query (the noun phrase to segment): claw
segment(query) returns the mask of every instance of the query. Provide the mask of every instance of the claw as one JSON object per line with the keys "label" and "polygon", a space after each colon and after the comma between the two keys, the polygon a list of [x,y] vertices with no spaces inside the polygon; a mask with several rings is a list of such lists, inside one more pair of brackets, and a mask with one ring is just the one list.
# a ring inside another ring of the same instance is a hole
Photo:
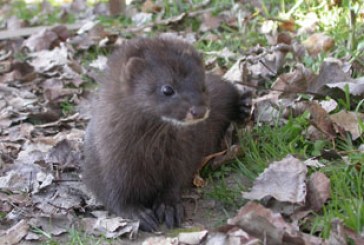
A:
{"label": "claw", "polygon": [[140,220],[140,230],[150,232],[154,232],[158,231],[159,226],[159,222],[153,211],[149,209],[144,209],[138,211],[135,218]]}
{"label": "claw", "polygon": [[184,209],[182,204],[178,203],[170,205],[170,204],[161,203],[154,206],[154,210],[155,214],[158,218],[160,223],[164,222],[168,228],[178,227],[181,225],[184,215]]}

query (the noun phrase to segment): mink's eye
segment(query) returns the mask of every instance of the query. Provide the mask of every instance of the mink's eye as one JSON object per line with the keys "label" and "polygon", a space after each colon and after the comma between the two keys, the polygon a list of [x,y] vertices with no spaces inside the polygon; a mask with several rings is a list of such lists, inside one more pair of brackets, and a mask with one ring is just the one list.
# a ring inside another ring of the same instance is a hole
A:
{"label": "mink's eye", "polygon": [[169,85],[165,85],[164,86],[163,85],[161,89],[162,93],[166,96],[172,96],[175,92],[173,88]]}

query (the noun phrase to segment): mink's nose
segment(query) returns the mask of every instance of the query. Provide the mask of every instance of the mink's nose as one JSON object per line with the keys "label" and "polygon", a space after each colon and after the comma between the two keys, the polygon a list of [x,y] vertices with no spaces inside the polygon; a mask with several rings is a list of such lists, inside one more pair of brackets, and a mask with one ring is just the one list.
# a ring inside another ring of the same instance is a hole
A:
{"label": "mink's nose", "polygon": [[192,115],[193,119],[199,119],[204,118],[207,111],[207,107],[203,106],[192,106],[189,111],[190,114]]}

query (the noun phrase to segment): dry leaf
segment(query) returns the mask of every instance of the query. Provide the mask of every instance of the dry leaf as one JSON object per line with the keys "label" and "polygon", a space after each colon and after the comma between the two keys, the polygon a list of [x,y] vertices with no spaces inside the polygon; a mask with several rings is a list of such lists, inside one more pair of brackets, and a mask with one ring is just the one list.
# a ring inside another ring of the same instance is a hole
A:
{"label": "dry leaf", "polygon": [[202,15],[202,22],[200,26],[200,31],[202,32],[206,32],[210,30],[214,30],[218,28],[221,24],[223,20],[221,17],[217,16],[214,16],[210,13],[212,12],[208,12]]}
{"label": "dry leaf", "polygon": [[124,219],[120,217],[100,217],[98,218],[83,218],[81,221],[81,225],[82,229],[86,231],[87,233],[99,236],[102,235],[108,238],[116,238],[122,236],[126,236],[130,239],[134,238],[137,236],[139,225],[139,221],[133,220]]}
{"label": "dry leaf", "polygon": [[330,139],[332,139],[336,138],[336,134],[337,132],[333,122],[329,115],[319,104],[315,102],[310,102],[309,105],[310,116],[312,125],[313,125],[323,133]]}
{"label": "dry leaf", "polygon": [[29,62],[34,68],[38,73],[44,73],[50,70],[55,67],[59,66],[63,66],[67,64],[68,60],[68,58],[67,60],[68,54],[66,46],[62,43],[61,46],[54,49],[52,51],[44,50],[37,52],[31,54],[32,60]]}
{"label": "dry leaf", "polygon": [[50,30],[46,29],[43,29],[42,31],[35,33],[25,40],[23,44],[25,48],[26,47],[32,52],[37,52],[43,50],[47,50],[51,48],[53,43],[57,40],[58,40],[58,35],[54,32]]}
{"label": "dry leaf", "polygon": [[317,101],[322,108],[328,113],[332,112],[333,111],[337,108],[338,104],[335,100],[331,99],[327,100],[323,100],[318,102],[319,101]]}
{"label": "dry leaf", "polygon": [[312,74],[309,70],[302,66],[297,66],[297,69],[296,69],[289,73],[285,73],[279,76],[276,81],[272,84],[272,89],[281,92],[286,92],[290,94],[288,95],[292,95],[296,96],[298,92],[299,93],[303,93],[307,90],[309,81]]}
{"label": "dry leaf", "polygon": [[287,31],[294,32],[295,30],[295,21],[292,19],[288,20],[287,20],[280,22],[279,23],[279,28],[285,31]]}
{"label": "dry leaf", "polygon": [[203,231],[193,232],[179,233],[178,237],[179,243],[193,245],[201,244],[202,240],[207,236],[208,232],[209,231],[205,230]]}
{"label": "dry leaf", "polygon": [[341,60],[333,58],[326,58],[322,64],[320,68],[319,73],[317,79],[313,79],[308,89],[308,92],[320,93],[326,96],[327,94],[324,89],[327,85],[344,81],[348,82],[352,81],[350,71],[350,67],[347,63],[343,63]]}
{"label": "dry leaf", "polygon": [[287,229],[291,226],[285,222],[282,216],[278,213],[274,213],[259,204],[252,202],[248,202],[245,206],[240,209],[237,215],[233,218],[229,219],[227,223],[231,225],[237,225],[250,235],[258,238],[263,241],[264,239],[270,242],[267,244],[282,244],[283,234],[285,229]]}
{"label": "dry leaf", "polygon": [[334,39],[322,33],[315,33],[307,38],[303,43],[303,44],[306,48],[311,56],[316,56],[320,53],[322,52],[326,52],[330,50],[334,47],[335,43]]}
{"label": "dry leaf", "polygon": [[194,178],[193,179],[193,185],[197,187],[202,187],[206,185],[206,182],[205,181],[199,174],[195,174]]}
{"label": "dry leaf", "polygon": [[32,218],[29,222],[30,226],[36,227],[51,235],[58,236],[67,232],[70,228],[72,223],[72,219],[70,215],[60,215],[54,214],[50,217],[43,217],[38,215],[37,214],[35,218]]}
{"label": "dry leaf", "polygon": [[346,88],[347,87],[349,92],[351,96],[361,99],[364,95],[364,77],[359,78],[354,80],[352,79],[347,82],[341,82],[326,84],[325,86],[320,93],[324,94],[326,91],[326,94],[330,94],[333,98],[345,98]]}
{"label": "dry leaf", "polygon": [[325,174],[319,172],[315,172],[315,173],[311,175],[307,185],[308,186],[307,191],[307,206],[314,211],[319,211],[329,198],[330,196],[330,181],[326,176]]}
{"label": "dry leaf", "polygon": [[29,225],[27,224],[26,220],[22,220],[4,232],[2,233],[0,233],[0,245],[9,245],[18,244],[27,234],[29,229]]}
{"label": "dry leaf", "polygon": [[317,159],[311,158],[306,160],[305,159],[304,164],[307,166],[315,167],[320,168],[325,166],[324,164],[320,163]]}
{"label": "dry leaf", "polygon": [[138,27],[144,26],[145,25],[151,22],[152,18],[153,15],[150,13],[145,13],[141,12],[136,14],[132,17],[133,24]]}
{"label": "dry leaf", "polygon": [[298,228],[286,222],[283,218],[281,214],[275,213],[259,204],[252,202],[248,202],[245,206],[240,209],[238,214],[233,218],[228,220],[228,224],[233,225],[237,225],[240,227],[251,236],[259,238],[263,243],[275,245],[276,244],[293,244],[314,245],[318,245],[323,243],[322,239],[309,235],[299,232]]}
{"label": "dry leaf", "polygon": [[353,140],[355,140],[359,138],[362,134],[363,133],[360,129],[359,120],[364,121],[364,114],[360,113],[343,111],[343,110],[335,114],[330,115],[331,120],[336,123],[339,127],[343,128],[345,131],[350,132]]}
{"label": "dry leaf", "polygon": [[243,193],[243,197],[247,199],[255,200],[259,200],[265,197],[269,196],[273,197],[278,200],[283,202],[300,203],[304,203],[306,195],[306,189],[305,180],[307,172],[306,166],[299,160],[290,155],[279,161],[271,163],[269,167],[261,174],[257,178],[254,182],[254,184],[251,191]]}
{"label": "dry leaf", "polygon": [[143,4],[141,8],[142,11],[148,13],[156,13],[161,12],[162,8],[162,7],[158,5],[151,0],[146,0]]}
{"label": "dry leaf", "polygon": [[151,237],[143,241],[142,245],[179,245],[178,238],[173,238],[161,236],[157,237]]}

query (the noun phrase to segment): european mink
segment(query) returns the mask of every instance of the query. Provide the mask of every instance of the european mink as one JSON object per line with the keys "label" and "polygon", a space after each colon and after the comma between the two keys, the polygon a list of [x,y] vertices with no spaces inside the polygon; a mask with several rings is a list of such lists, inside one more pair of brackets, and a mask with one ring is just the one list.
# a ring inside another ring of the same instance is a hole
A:
{"label": "european mink", "polygon": [[183,41],[159,38],[151,39],[143,38],[126,42],[110,56],[93,108],[92,118],[87,129],[85,143],[85,164],[83,168],[84,182],[108,210],[122,217],[140,219],[140,228],[145,231],[157,231],[160,223],[165,222],[168,228],[179,226],[184,216],[184,210],[180,200],[181,189],[190,183],[204,156],[217,152],[225,132],[231,121],[243,119],[249,113],[251,102],[250,95],[241,95],[233,85],[213,75],[206,75],[201,57],[191,45]]}

